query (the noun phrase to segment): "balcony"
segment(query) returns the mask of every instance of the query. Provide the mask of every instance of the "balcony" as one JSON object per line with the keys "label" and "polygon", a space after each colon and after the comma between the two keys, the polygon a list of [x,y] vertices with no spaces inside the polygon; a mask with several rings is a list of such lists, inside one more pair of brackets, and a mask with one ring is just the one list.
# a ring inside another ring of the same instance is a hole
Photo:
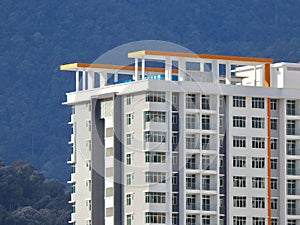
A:
{"label": "balcony", "polygon": [[186,189],[191,190],[197,190],[196,183],[194,182],[186,182]]}

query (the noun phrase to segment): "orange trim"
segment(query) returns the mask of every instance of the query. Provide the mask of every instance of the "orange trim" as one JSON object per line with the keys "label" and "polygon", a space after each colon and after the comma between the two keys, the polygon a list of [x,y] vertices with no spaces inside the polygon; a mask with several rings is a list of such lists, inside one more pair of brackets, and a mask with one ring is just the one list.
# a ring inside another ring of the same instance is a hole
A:
{"label": "orange trim", "polygon": [[268,138],[267,142],[268,150],[267,148],[268,159],[267,157],[268,165],[268,202],[268,225],[271,225],[271,218],[272,214],[271,209],[271,100],[269,97],[267,100],[268,122]]}
{"label": "orange trim", "polygon": [[177,57],[196,58],[208,59],[225,60],[233,61],[250,62],[269,63],[273,63],[273,60],[269,58],[253,58],[249,57],[229,56],[214,55],[204,54],[187,53],[177,52],[168,52],[156,51],[148,50],[144,50],[142,51],[128,53],[128,57],[131,58],[136,58],[140,57],[141,58],[147,55],[162,56]]}
{"label": "orange trim", "polygon": [[265,85],[266,87],[270,87],[270,64],[265,64]]}
{"label": "orange trim", "polygon": [[[74,64],[70,64],[62,65],[60,66],[60,70],[65,70],[70,71],[78,69],[85,68],[106,69],[121,70],[132,71],[136,70],[134,66],[122,66],[118,65],[100,64],[96,64],[78,63],[72,63]],[[146,67],[145,70],[147,72],[158,72],[163,73],[165,72],[165,68],[158,68],[150,67]],[[178,74],[178,69],[172,69],[172,73]],[[143,69],[140,67],[137,69],[140,71]]]}

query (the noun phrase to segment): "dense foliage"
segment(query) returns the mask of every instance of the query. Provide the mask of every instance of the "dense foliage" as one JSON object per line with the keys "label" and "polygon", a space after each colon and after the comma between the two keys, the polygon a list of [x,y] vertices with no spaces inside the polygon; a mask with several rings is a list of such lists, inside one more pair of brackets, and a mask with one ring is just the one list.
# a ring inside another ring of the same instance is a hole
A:
{"label": "dense foliage", "polygon": [[65,193],[65,186],[54,179],[47,179],[37,170],[31,165],[22,161],[16,161],[10,166],[6,165],[0,161],[0,225],[23,225],[27,224],[36,225],[64,225],[68,224],[70,213],[70,207],[68,203],[69,194]]}
{"label": "dense foliage", "polygon": [[1,72],[0,91],[0,157],[9,162],[18,159],[22,159],[32,163],[44,172],[47,177],[55,177],[62,181],[67,181],[69,172],[66,163],[70,152],[67,144],[71,130],[67,125],[69,108],[60,104],[65,100],[65,92],[73,89],[73,78],[66,72],[59,71],[59,65],[76,61],[87,62],[92,62],[100,55],[112,48],[124,43],[140,40],[158,39],[177,43],[190,49],[194,52],[216,54],[237,55],[259,57],[271,57],[278,61],[288,60],[296,62],[300,60],[300,1],[290,0],[253,0],[249,1],[239,0],[234,1],[228,0],[193,1],[187,0],[123,0],[95,1],[69,0],[63,1],[53,0],[49,1],[31,0],[14,1],[8,0],[0,0],[0,64]]}

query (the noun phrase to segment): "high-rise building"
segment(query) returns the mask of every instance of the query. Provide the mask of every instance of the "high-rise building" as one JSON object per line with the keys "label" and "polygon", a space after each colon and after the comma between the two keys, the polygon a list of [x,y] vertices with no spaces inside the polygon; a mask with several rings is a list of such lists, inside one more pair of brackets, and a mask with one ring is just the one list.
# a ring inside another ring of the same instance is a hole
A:
{"label": "high-rise building", "polygon": [[[154,224],[183,225],[277,225],[300,225],[300,63],[273,63],[271,59],[152,51],[147,50],[128,53],[128,57],[133,59],[133,66],[125,66],[75,63],[61,66],[61,70],[75,71],[76,91],[67,94],[66,104],[72,106],[71,124],[74,130],[71,136],[72,153],[69,163],[72,167],[70,183],[72,190],[70,203],[72,207],[71,224],[88,225],[131,225]],[[146,66],[147,61],[157,61],[157,67]]]}

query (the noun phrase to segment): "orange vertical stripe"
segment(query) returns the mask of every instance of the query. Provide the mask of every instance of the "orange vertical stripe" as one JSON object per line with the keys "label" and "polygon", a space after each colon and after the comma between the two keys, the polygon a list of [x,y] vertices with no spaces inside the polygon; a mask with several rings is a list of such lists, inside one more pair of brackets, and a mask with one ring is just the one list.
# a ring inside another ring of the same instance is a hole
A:
{"label": "orange vertical stripe", "polygon": [[265,64],[265,85],[266,87],[270,87],[270,64]]}

